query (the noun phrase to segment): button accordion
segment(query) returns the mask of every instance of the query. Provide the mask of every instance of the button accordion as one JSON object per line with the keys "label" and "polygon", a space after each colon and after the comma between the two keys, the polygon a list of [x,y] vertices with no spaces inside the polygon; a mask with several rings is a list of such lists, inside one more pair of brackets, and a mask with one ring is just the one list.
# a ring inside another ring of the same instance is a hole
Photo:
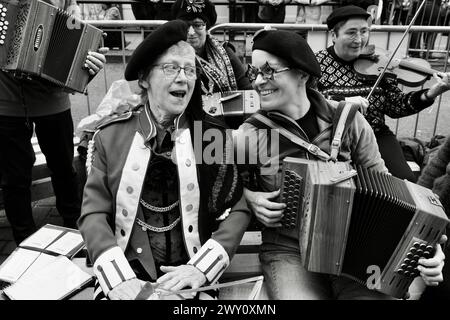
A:
{"label": "button accordion", "polygon": [[258,93],[254,90],[238,90],[236,91],[230,91],[222,93],[215,93],[202,96],[203,110],[208,114],[212,116],[221,118],[231,126],[236,128],[246,120],[246,118],[260,109],[260,102]]}
{"label": "button accordion", "polygon": [[431,190],[413,183],[358,166],[354,171],[348,163],[315,161],[288,157],[284,159],[283,165],[281,201],[287,204],[281,224],[286,228],[298,227],[301,259],[305,268],[310,271],[350,277],[371,289],[375,289],[396,298],[403,298],[414,278],[420,274],[417,269],[418,259],[431,257],[434,253],[434,248],[449,222],[438,198]]}
{"label": "button accordion", "polygon": [[83,92],[89,80],[89,71],[83,67],[88,51],[95,51],[99,48],[102,37],[102,31],[70,15],[66,12],[44,2],[36,0],[0,0],[0,69],[11,72],[17,76],[37,76],[48,80],[57,85],[74,91]]}

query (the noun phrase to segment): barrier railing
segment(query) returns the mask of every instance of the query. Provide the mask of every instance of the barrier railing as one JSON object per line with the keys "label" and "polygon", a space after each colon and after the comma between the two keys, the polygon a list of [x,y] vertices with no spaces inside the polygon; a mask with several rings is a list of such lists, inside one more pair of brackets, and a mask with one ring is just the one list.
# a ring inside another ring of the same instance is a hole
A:
{"label": "barrier railing", "polygon": [[[86,99],[87,112],[75,118],[75,122],[94,111],[112,81],[122,78],[127,59],[131,54],[133,49],[146,34],[166,21],[161,20],[121,21],[88,21],[106,32],[120,32],[123,49],[111,50],[108,56],[109,63],[103,72],[103,76],[99,75],[92,81],[97,83],[95,93],[88,89]],[[450,128],[446,124],[450,122],[450,111],[440,106],[450,103],[450,94],[445,93],[439,97],[433,106],[419,114],[398,120],[388,119],[388,123],[398,135],[416,137],[426,140],[436,134],[450,135]],[[210,33],[223,41],[230,41],[235,45],[238,55],[244,62],[248,62],[251,54],[251,40],[254,32],[264,27],[266,24],[248,23],[227,23],[216,25],[210,29]],[[419,49],[413,50],[409,48],[409,39],[405,39],[398,53],[404,56],[413,52],[419,52],[424,53],[426,58],[431,62],[433,67],[441,71],[447,71],[450,45],[448,34],[450,34],[450,27],[438,26],[411,26],[410,34],[418,32],[425,34],[438,34],[442,42],[439,48],[423,50]],[[299,32],[305,34],[309,43],[314,51],[322,50],[332,43],[326,25],[296,24],[270,24],[271,27]],[[396,46],[402,34],[406,30],[407,26],[381,25],[371,25],[371,43],[388,50]],[[73,96],[73,104],[78,106],[83,104],[79,97]],[[125,40],[135,40],[127,50]],[[98,90],[99,82],[103,82],[104,90]],[[404,91],[416,90],[421,88],[405,88]],[[433,59],[432,54],[438,57]]]}

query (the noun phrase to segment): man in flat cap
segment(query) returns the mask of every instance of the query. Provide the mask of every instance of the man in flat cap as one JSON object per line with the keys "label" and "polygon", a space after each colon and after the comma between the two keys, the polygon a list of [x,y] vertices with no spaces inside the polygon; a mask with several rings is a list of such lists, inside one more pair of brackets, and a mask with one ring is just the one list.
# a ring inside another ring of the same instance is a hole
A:
{"label": "man in flat cap", "polygon": [[433,104],[437,96],[450,89],[449,78],[449,73],[438,73],[434,74],[435,83],[428,89],[413,91],[405,94],[401,91],[395,78],[385,76],[368,101],[363,97],[367,97],[375,81],[368,81],[358,77],[352,65],[369,43],[370,30],[368,19],[370,15],[360,7],[351,5],[335,9],[327,19],[327,24],[332,36],[333,45],[324,50],[317,52],[316,56],[322,71],[322,75],[318,82],[318,88],[325,96],[335,100],[344,100],[364,104],[367,109],[365,115],[375,133],[381,154],[389,171],[396,177],[416,182],[416,178],[406,161],[401,148],[394,134],[385,123],[385,115],[394,118],[400,118],[417,113]]}
{"label": "man in flat cap", "polygon": [[[265,30],[255,34],[252,55],[252,64],[249,68],[248,75],[260,97],[261,110],[249,118],[235,133],[235,152],[243,159],[255,155],[270,155],[269,160],[259,157],[256,165],[247,164],[250,172],[256,172],[256,184],[247,184],[244,193],[247,201],[258,221],[265,226],[262,232],[263,243],[260,248],[260,259],[267,286],[269,297],[273,299],[388,299],[391,298],[345,277],[310,272],[304,267],[300,256],[299,237],[300,231],[299,216],[285,217],[286,204],[278,202],[282,180],[282,162],[286,157],[290,157],[322,161],[337,160],[363,166],[379,172],[388,173],[380,156],[373,131],[363,115],[356,111],[358,106],[326,100],[314,87],[314,80],[322,75],[320,67],[310,47],[302,37],[294,32],[273,30]],[[434,260],[429,259],[423,272],[430,280],[436,274],[441,274],[444,256],[439,245]],[[265,134],[273,129],[280,133],[279,137]],[[258,142],[246,144],[245,139]],[[340,146],[336,147],[335,141],[341,141]],[[274,152],[274,145],[278,147],[278,152]]]}
{"label": "man in flat cap", "polygon": [[[226,161],[231,142],[222,124],[204,113],[201,107],[201,99],[195,64],[195,50],[186,42],[188,25],[180,20],[174,20],[161,26],[154,31],[136,48],[125,70],[125,78],[130,81],[137,80],[142,90],[143,105],[100,126],[94,136],[94,144],[90,146],[87,165],[88,172],[79,227],[85,241],[97,277],[96,298],[123,299],[135,299],[146,281],[154,284],[150,288],[176,291],[188,287],[196,289],[203,285],[215,283],[227,267],[248,225],[250,217],[242,192],[242,184],[236,166]],[[223,158],[211,163],[211,159],[202,159],[206,142],[201,141],[204,131],[212,129],[223,141]],[[198,298],[207,297],[202,292]]]}

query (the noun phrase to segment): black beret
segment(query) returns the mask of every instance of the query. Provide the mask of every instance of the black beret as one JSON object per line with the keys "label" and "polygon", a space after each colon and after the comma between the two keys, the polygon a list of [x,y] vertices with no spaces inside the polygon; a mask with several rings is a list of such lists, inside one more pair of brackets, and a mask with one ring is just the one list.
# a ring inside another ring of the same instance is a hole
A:
{"label": "black beret", "polygon": [[129,81],[137,80],[139,71],[143,70],[152,64],[169,48],[180,41],[186,41],[189,27],[187,23],[181,20],[172,20],[160,26],[148,35],[139,45],[134,51],[125,69],[125,79]]}
{"label": "black beret", "polygon": [[368,19],[371,15],[366,11],[360,7],[353,5],[349,5],[347,6],[341,7],[334,10],[328,17],[326,22],[329,30],[333,29],[333,28],[337,23],[341,21],[346,20],[351,17],[360,17],[364,19]]}
{"label": "black beret", "polygon": [[203,20],[207,24],[207,28],[209,28],[216,23],[217,19],[217,15],[214,4],[207,0],[178,0],[174,2],[171,8],[172,19],[193,20],[199,18]]}
{"label": "black beret", "polygon": [[253,46],[252,50],[263,50],[287,61],[289,67],[293,68],[297,68],[302,70],[313,76],[320,77],[321,75],[321,70],[314,53],[304,38],[295,32],[280,30],[260,30],[255,36],[253,40]]}

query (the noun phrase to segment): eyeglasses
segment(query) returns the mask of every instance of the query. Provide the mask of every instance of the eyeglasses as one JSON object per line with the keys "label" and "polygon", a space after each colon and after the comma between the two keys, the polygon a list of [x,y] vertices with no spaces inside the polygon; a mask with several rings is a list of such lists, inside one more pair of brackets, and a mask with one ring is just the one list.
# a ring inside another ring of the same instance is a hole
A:
{"label": "eyeglasses", "polygon": [[186,21],[186,22],[188,25],[193,27],[195,29],[193,30],[201,31],[205,29],[206,28],[206,24],[203,22],[192,22]]}
{"label": "eyeglasses", "polygon": [[196,68],[191,66],[180,67],[180,66],[173,64],[164,64],[160,65],[153,65],[159,67],[163,70],[163,72],[168,79],[173,79],[177,77],[182,69],[184,70],[185,75],[188,80],[195,80],[197,77],[196,72]]}
{"label": "eyeglasses", "polygon": [[355,40],[359,37],[358,36],[361,38],[367,38],[369,35],[369,29],[364,29],[360,31],[353,31],[353,30],[345,32],[344,35],[351,40]]}
{"label": "eyeglasses", "polygon": [[279,73],[290,70],[292,68],[286,67],[277,70],[271,67],[267,61],[261,68],[258,68],[253,66],[249,64],[247,70],[246,75],[250,81],[250,82],[254,82],[258,76],[260,74],[261,74],[264,80],[273,80],[274,74]]}

